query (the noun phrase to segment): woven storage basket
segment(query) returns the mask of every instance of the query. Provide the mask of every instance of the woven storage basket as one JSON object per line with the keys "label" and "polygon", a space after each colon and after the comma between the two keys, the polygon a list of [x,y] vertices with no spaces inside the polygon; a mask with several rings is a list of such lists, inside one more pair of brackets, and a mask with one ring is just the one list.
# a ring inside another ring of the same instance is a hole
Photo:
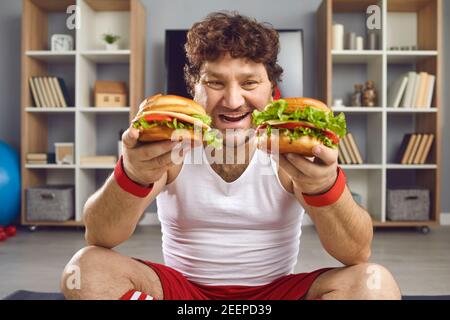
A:
{"label": "woven storage basket", "polygon": [[430,204],[430,191],[426,189],[390,189],[387,194],[387,219],[393,221],[422,221],[429,220]]}
{"label": "woven storage basket", "polygon": [[28,221],[66,221],[72,219],[74,216],[74,186],[60,185],[58,186],[47,186],[28,188],[26,191],[26,215]]}

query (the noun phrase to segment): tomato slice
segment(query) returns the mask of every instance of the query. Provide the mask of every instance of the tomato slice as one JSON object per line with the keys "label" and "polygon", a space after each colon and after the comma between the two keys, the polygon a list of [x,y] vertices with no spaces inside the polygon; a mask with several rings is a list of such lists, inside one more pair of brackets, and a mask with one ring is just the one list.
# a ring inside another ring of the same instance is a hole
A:
{"label": "tomato slice", "polygon": [[337,135],[330,131],[326,130],[323,131],[323,132],[325,136],[326,136],[335,144],[339,144],[339,137]]}
{"label": "tomato slice", "polygon": [[146,115],[144,119],[148,122],[155,121],[162,121],[166,120],[168,121],[172,121],[172,117],[166,115],[150,114],[151,115]]}
{"label": "tomato slice", "polygon": [[290,123],[285,123],[277,125],[274,125],[274,127],[280,128],[284,128],[292,130],[298,127],[312,128],[316,128],[314,126],[306,122],[288,122]]}
{"label": "tomato slice", "polygon": [[[285,123],[277,125],[274,125],[274,127],[287,129],[292,130],[298,127],[301,127],[315,129],[314,125],[311,124],[307,122],[301,121],[297,122],[293,122]],[[327,137],[335,144],[339,144],[339,138],[334,132],[327,130],[322,130],[323,134]]]}

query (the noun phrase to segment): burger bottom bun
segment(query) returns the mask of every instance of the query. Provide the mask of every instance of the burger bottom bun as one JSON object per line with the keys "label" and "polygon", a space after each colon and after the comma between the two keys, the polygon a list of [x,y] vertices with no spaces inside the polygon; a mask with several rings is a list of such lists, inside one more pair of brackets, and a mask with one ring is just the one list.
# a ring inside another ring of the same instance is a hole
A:
{"label": "burger bottom bun", "polygon": [[181,142],[184,141],[190,141],[192,147],[200,145],[202,142],[203,135],[202,132],[196,132],[192,129],[172,129],[166,126],[158,126],[147,129],[141,129],[139,135],[138,142],[152,142],[168,140]]}
{"label": "burger bottom bun", "polygon": [[271,135],[269,140],[265,133],[258,137],[258,148],[267,152],[272,153],[277,153],[277,143],[278,145],[278,154],[290,153],[294,153],[309,157],[313,157],[314,155],[312,151],[313,147],[318,145],[322,145],[322,142],[318,139],[314,137],[310,136],[303,136],[291,142],[289,137],[282,135],[281,136]]}

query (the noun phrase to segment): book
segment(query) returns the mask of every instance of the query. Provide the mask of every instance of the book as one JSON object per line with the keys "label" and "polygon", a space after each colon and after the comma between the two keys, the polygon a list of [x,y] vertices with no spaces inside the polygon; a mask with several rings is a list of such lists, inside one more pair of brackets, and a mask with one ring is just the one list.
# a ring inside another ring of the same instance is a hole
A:
{"label": "book", "polygon": [[417,73],[413,71],[408,73],[408,82],[405,91],[401,106],[405,108],[409,108],[412,107],[412,99],[417,78]]}
{"label": "book", "polygon": [[420,78],[419,85],[417,88],[416,97],[414,106],[417,108],[421,108],[422,102],[422,101],[424,98],[427,81],[427,76],[429,75],[425,72],[420,72],[419,76]]}
{"label": "book", "polygon": [[27,164],[47,164],[47,160],[27,160]]}
{"label": "book", "polygon": [[61,107],[61,105],[58,98],[56,88],[54,85],[53,80],[52,82],[52,77],[46,77],[47,80],[49,84],[50,92],[52,96],[54,102],[54,106],[57,107]]}
{"label": "book", "polygon": [[421,157],[419,161],[420,164],[425,164],[426,161],[430,152],[434,139],[434,134],[430,134],[423,152]]}
{"label": "book", "polygon": [[423,137],[423,135],[421,134],[417,134],[417,137],[412,148],[411,153],[408,158],[407,163],[408,164],[413,164],[413,160],[416,154],[418,147],[419,146],[421,141]]}
{"label": "book", "polygon": [[429,75],[428,78],[428,83],[425,101],[424,103],[424,107],[427,108],[431,108],[432,101],[433,97],[435,82],[436,76],[434,75]]}
{"label": "book", "polygon": [[401,142],[396,154],[395,163],[402,163],[403,158],[405,154],[410,141],[411,137],[412,134],[404,134],[404,135]]}
{"label": "book", "polygon": [[43,97],[44,103],[43,107],[46,108],[50,107],[51,106],[49,100],[42,77],[36,77],[37,82]]}
{"label": "book", "polygon": [[411,100],[411,104],[410,107],[415,108],[417,107],[416,103],[418,96],[421,79],[420,75],[418,74],[417,74],[412,96]]}
{"label": "book", "polygon": [[29,160],[47,160],[47,154],[45,153],[28,153],[26,157],[28,161]]}
{"label": "book", "polygon": [[420,163],[420,159],[421,157],[428,140],[429,135],[428,134],[424,134],[421,140],[417,150],[416,154],[413,159],[412,163],[414,164],[418,164]]}
{"label": "book", "polygon": [[67,106],[72,107],[73,107],[73,103],[71,99],[70,100],[70,96],[64,80],[63,78],[57,77],[57,79],[59,83],[61,90]]}
{"label": "book", "polygon": [[356,158],[357,164],[363,164],[363,162],[360,151],[356,142],[351,132],[348,132],[346,136],[349,143]]}
{"label": "book", "polygon": [[342,154],[341,146],[339,143],[338,148],[338,160],[340,164],[346,164],[345,161],[345,160]]}
{"label": "book", "polygon": [[357,160],[355,154],[354,154],[350,144],[348,140],[348,135],[344,136],[341,142],[343,142],[348,153],[350,157],[351,164],[357,164]]}
{"label": "book", "polygon": [[345,145],[343,142],[343,139],[341,139],[341,141],[339,145],[341,147],[342,155],[345,161],[344,163],[347,164],[351,164],[352,162],[351,158]]}
{"label": "book", "polygon": [[54,101],[52,93],[50,87],[49,82],[47,77],[42,77],[43,82],[45,87],[46,93],[48,97],[50,105],[48,106],[51,107],[56,107],[56,102]]}
{"label": "book", "polygon": [[51,79],[56,89],[57,94],[59,103],[61,107],[67,107],[67,105],[62,92],[60,84],[57,78],[56,77],[52,77]]}
{"label": "book", "polygon": [[407,75],[403,75],[397,79],[391,87],[388,93],[388,107],[398,108],[399,106],[408,82],[408,75],[406,74]]}
{"label": "book", "polygon": [[33,77],[30,77],[29,79],[29,83],[35,107],[41,108],[41,102],[40,102],[38,94],[37,89],[35,86]]}
{"label": "book", "polygon": [[115,156],[109,156],[105,155],[107,156],[84,156],[80,157],[80,162],[82,165],[91,164],[115,164],[117,161],[117,157]]}
{"label": "book", "polygon": [[47,106],[46,101],[44,96],[43,89],[40,82],[39,77],[34,76],[33,79],[33,81],[35,85],[35,87],[38,93],[39,99],[41,103],[41,107],[44,108]]}
{"label": "book", "polygon": [[427,97],[428,87],[430,83],[429,80],[429,76],[430,76],[427,72],[426,75],[423,80],[423,84],[422,82],[421,85],[419,96],[418,107],[421,108],[425,108],[426,99]]}
{"label": "book", "polygon": [[408,134],[404,136],[404,139],[407,139],[407,144],[405,148],[405,150],[402,154],[401,160],[400,163],[402,164],[406,164],[417,136],[415,135],[417,134]]}

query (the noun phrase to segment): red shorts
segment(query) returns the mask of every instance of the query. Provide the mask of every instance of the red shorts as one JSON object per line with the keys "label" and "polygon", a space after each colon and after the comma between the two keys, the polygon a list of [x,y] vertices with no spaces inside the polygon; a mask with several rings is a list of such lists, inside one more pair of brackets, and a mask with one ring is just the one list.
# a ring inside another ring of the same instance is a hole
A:
{"label": "red shorts", "polygon": [[163,290],[164,299],[167,300],[298,300],[304,298],[315,279],[321,274],[334,268],[327,268],[319,269],[309,273],[291,274],[281,277],[266,285],[252,286],[230,285],[213,286],[203,285],[190,281],[179,272],[173,268],[160,264],[137,259],[136,260],[145,264],[153,269],[159,277]]}

